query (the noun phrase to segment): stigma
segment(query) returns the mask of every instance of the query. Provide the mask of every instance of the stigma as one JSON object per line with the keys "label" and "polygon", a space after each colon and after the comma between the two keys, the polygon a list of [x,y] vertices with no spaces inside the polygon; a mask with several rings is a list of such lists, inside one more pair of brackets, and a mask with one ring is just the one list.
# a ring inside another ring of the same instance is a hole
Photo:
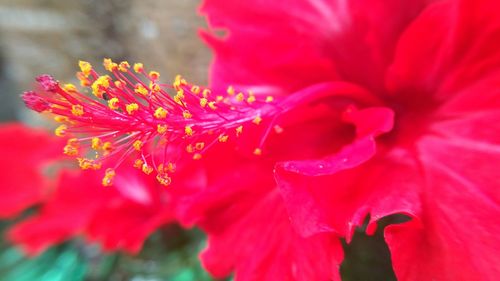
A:
{"label": "stigma", "polygon": [[[162,83],[158,71],[146,71],[143,63],[137,63],[132,66],[126,61],[117,63],[105,58],[103,64],[106,74],[99,74],[89,62],[79,61],[80,70],[76,76],[80,81],[81,91],[74,84],[62,84],[49,75],[41,75],[36,78],[41,90],[25,92],[22,97],[27,107],[38,112],[46,112],[55,116],[55,120],[61,123],[54,131],[55,135],[69,139],[63,153],[75,158],[82,169],[104,170],[102,184],[111,187],[119,166],[124,162],[131,162],[135,168],[147,174],[153,174],[160,184],[167,186],[171,184],[177,162],[186,159],[199,161],[212,146],[221,144],[226,145],[232,140],[236,140],[243,134],[245,127],[261,127],[264,133],[277,126],[274,122],[280,110],[272,96],[257,96],[250,92],[239,91],[230,85],[225,92],[217,93],[208,88],[188,83],[180,74],[170,83]],[[262,154],[262,140],[258,146],[249,151],[250,155],[258,156]]]}

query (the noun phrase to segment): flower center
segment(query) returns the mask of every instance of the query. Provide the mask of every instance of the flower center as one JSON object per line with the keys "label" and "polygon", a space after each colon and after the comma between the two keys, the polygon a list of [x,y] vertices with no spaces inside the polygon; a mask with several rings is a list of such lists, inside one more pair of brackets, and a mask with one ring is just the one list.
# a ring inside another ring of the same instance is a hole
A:
{"label": "flower center", "polygon": [[395,95],[391,98],[387,98],[385,102],[395,113],[394,129],[386,134],[380,136],[380,142],[389,146],[393,146],[397,143],[398,146],[409,148],[413,146],[418,138],[423,135],[428,128],[430,121],[434,119],[433,114],[439,105],[437,102],[432,100],[429,95],[423,95],[420,93],[411,91]]}

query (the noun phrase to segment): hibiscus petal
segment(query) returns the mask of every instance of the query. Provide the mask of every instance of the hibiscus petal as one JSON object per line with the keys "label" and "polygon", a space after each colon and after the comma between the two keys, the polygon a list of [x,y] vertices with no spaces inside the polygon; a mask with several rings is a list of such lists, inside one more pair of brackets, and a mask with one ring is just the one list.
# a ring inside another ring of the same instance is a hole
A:
{"label": "hibiscus petal", "polygon": [[42,201],[50,191],[49,189],[51,184],[48,178],[44,176],[43,170],[46,165],[62,156],[62,148],[64,144],[60,139],[51,136],[45,131],[28,127],[20,124],[13,123],[11,124],[3,124],[0,128],[0,154],[3,158],[0,162],[0,169],[2,172],[2,182],[0,188],[0,218],[8,218],[16,215],[28,207]]}
{"label": "hibiscus petal", "polygon": [[[157,188],[163,190],[156,182],[154,178],[147,176],[135,170],[124,171],[124,175],[117,174],[115,184],[110,188],[103,188],[100,182],[101,175],[96,172],[64,172],[60,178],[58,188],[54,195],[43,207],[40,213],[14,226],[9,232],[9,238],[17,244],[21,245],[28,254],[35,255],[49,247],[81,234],[92,240],[102,243],[104,249],[109,251],[123,249],[133,253],[138,252],[147,236],[159,226],[169,222],[173,219],[172,213],[167,204],[160,204],[160,200],[165,200],[165,194],[153,194]],[[134,197],[118,190],[120,189],[128,190],[131,188],[143,189],[147,197],[154,198],[154,201],[144,201],[142,197]],[[127,181],[120,181],[121,176],[128,177]],[[122,185],[134,185],[133,187]]]}
{"label": "hibiscus petal", "polygon": [[[421,214],[413,221],[402,225],[390,226],[386,231],[386,237],[392,252],[395,272],[400,280],[496,280],[500,274],[499,239],[500,224],[496,223],[500,210],[500,194],[497,168],[500,164],[500,103],[498,87],[500,79],[498,68],[500,64],[500,54],[497,47],[500,43],[500,20],[496,14],[500,6],[498,1],[482,1],[463,0],[459,1],[442,1],[430,7],[419,17],[403,36],[398,46],[395,61],[387,77],[388,85],[394,93],[415,95],[417,89],[419,99],[423,100],[422,95],[431,95],[439,101],[445,101],[435,114],[441,118],[429,126],[432,134],[422,138],[417,142],[419,158],[426,182],[421,188]],[[426,39],[421,41],[424,33]]]}
{"label": "hibiscus petal", "polygon": [[[418,89],[418,95],[432,95],[438,100],[444,100],[460,93],[460,90],[485,78],[492,72],[498,72],[498,66],[500,62],[500,54],[497,47],[500,43],[500,20],[497,13],[500,7],[499,1],[493,0],[478,1],[472,0],[462,0],[460,1],[440,1],[428,7],[413,23],[402,36],[398,44],[394,61],[387,76],[388,87],[395,93],[401,94],[405,91],[409,94],[415,94],[411,89]],[[481,100],[498,96],[492,91],[475,97]]]}
{"label": "hibiscus petal", "polygon": [[[367,200],[373,195],[370,189],[366,190],[364,196],[361,192],[360,197],[367,196],[363,199],[354,196],[360,190],[373,188],[356,179],[356,172],[360,172],[361,168],[350,171],[371,159],[375,155],[376,149],[374,136],[391,130],[393,122],[393,112],[386,108],[371,108],[360,110],[349,108],[344,115],[344,120],[356,124],[358,139],[346,146],[338,152],[326,157],[314,160],[292,161],[283,162],[276,165],[275,176],[295,226],[302,235],[309,236],[317,233],[333,231],[346,236],[350,239],[355,226],[361,224],[367,212],[368,206],[356,206],[356,204],[367,204],[356,200]],[[353,197],[339,205],[336,200],[345,199],[346,196]],[[353,194],[345,193],[344,187],[354,192]],[[370,172],[377,175],[380,169],[373,169],[378,172]],[[349,186],[359,184],[360,188]],[[375,218],[381,215],[373,213]],[[348,201],[351,205],[346,204]]]}
{"label": "hibiscus petal", "polygon": [[398,36],[423,7],[426,1],[415,0],[402,2],[397,0],[373,1],[360,0],[354,1],[304,1],[296,0],[284,2],[254,1],[236,1],[206,0],[201,9],[202,13],[207,14],[210,27],[227,29],[228,35],[219,39],[215,34],[204,32],[202,35],[215,52],[215,58],[211,71],[211,79],[212,87],[218,90],[231,83],[241,87],[252,85],[253,91],[280,94],[293,91],[318,82],[336,80],[340,75],[345,80],[359,83],[374,88],[380,88],[385,67],[390,62],[395,44]]}
{"label": "hibiscus petal", "polygon": [[39,254],[46,249],[51,246],[64,241],[71,237],[81,233],[86,225],[90,222],[91,218],[96,215],[99,208],[105,201],[109,191],[101,190],[106,193],[98,194],[92,184],[89,184],[89,180],[81,177],[76,173],[63,172],[58,181],[58,187],[53,197],[45,203],[40,213],[16,225],[8,232],[8,236],[13,242],[22,246],[26,253],[33,255]]}
{"label": "hibiscus petal", "polygon": [[[91,241],[98,241],[102,246],[105,251],[114,251],[122,249],[132,254],[138,253],[142,248],[143,244],[150,234],[156,230],[161,226],[173,221],[172,209],[166,206],[162,208],[146,208],[142,205],[135,204],[129,201],[125,201],[120,204],[109,204],[99,210],[99,217],[96,217],[90,224],[86,233]],[[112,222],[112,227],[109,226]]]}
{"label": "hibiscus petal", "polygon": [[[238,222],[230,221],[225,221],[226,226],[219,225],[220,230],[216,232],[209,232],[209,242],[208,247],[202,255],[202,260],[205,267],[216,277],[223,277],[228,275],[234,266],[236,280],[240,281],[261,280],[274,280],[278,277],[284,280],[340,280],[338,272],[340,262],[342,258],[342,251],[339,240],[333,236],[325,234],[307,238],[300,237],[290,226],[287,214],[281,199],[277,193],[272,193],[254,203],[253,208],[242,217],[238,218]],[[215,214],[215,220],[219,220],[219,214]]]}
{"label": "hibiscus petal", "polygon": [[[112,251],[120,249],[124,249],[130,253],[138,253],[141,249],[144,242],[150,234],[161,226],[173,221],[174,219],[172,206],[170,206],[170,200],[163,187],[160,187],[154,179],[145,175],[138,171],[129,171],[125,173],[121,172],[116,176],[113,187],[117,192],[107,203],[103,204],[99,210],[99,214],[91,221],[86,230],[86,234],[91,240],[100,242],[106,251]],[[114,227],[109,227],[111,222]]]}
{"label": "hibiscus petal", "polygon": [[500,274],[500,240],[498,236],[500,226],[497,222],[500,215],[500,182],[497,175],[500,162],[500,110],[466,115],[460,119],[442,121],[433,126],[433,130],[442,136],[429,136],[419,142],[420,157],[423,165],[427,183],[422,194],[422,215],[417,223],[413,222],[388,228],[386,232],[387,240],[392,252],[395,271],[401,280],[495,280]]}
{"label": "hibiscus petal", "polygon": [[339,169],[331,175],[315,176],[292,173],[277,169],[276,176],[287,206],[293,224],[302,236],[309,236],[317,233],[328,232],[334,232],[345,237],[349,243],[355,228],[362,225],[366,216],[370,213],[371,221],[369,226],[370,232],[375,230],[377,220],[390,214],[403,213],[412,216],[420,212],[420,204],[418,198],[418,179],[419,175],[415,173],[416,165],[406,151],[398,151],[388,155],[372,159],[364,164],[354,168],[344,165],[345,170]]}
{"label": "hibiscus petal", "polygon": [[277,278],[285,280],[339,280],[338,269],[343,256],[339,240],[332,235],[324,234],[308,238],[303,238],[295,232],[291,225],[282,199],[279,194],[272,176],[273,162],[254,158],[224,157],[212,157],[208,155],[199,161],[205,161],[207,173],[207,188],[202,187],[174,200],[182,203],[183,209],[180,215],[185,224],[195,223],[208,234],[208,246],[201,256],[204,267],[215,277],[225,277],[234,272],[236,281],[273,280]]}

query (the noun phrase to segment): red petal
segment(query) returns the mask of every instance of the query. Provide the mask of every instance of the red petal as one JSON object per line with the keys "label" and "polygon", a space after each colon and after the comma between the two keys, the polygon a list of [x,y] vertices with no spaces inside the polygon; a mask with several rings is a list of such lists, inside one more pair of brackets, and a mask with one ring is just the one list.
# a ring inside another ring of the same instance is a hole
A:
{"label": "red petal", "polygon": [[205,268],[216,277],[226,277],[234,271],[237,281],[270,280],[282,279],[287,280],[339,280],[338,269],[342,256],[342,250],[338,239],[331,235],[325,234],[303,239],[291,226],[287,213],[272,176],[273,162],[232,157],[206,157],[208,177],[207,189],[201,188],[191,194],[184,194],[183,202],[185,210],[182,215],[185,223],[196,223],[208,234],[208,248],[202,253],[202,261]]}
{"label": "red petal", "polygon": [[[333,167],[331,175],[298,174],[290,173],[277,169],[277,179],[294,225],[302,235],[307,236],[323,232],[335,232],[344,237],[349,241],[356,226],[361,226],[367,214],[371,215],[371,222],[375,222],[382,217],[395,213],[418,214],[419,210],[418,190],[419,176],[415,173],[416,165],[404,151],[400,151],[381,157],[377,157],[359,167],[353,168],[357,163],[346,162]],[[334,163],[342,163],[341,158],[337,158]],[[356,155],[357,150],[352,150]],[[371,225],[371,229],[376,225]]]}
{"label": "red petal", "polygon": [[57,190],[52,198],[45,203],[40,213],[14,226],[8,234],[10,239],[17,244],[21,244],[27,253],[32,255],[37,254],[43,251],[48,247],[66,240],[82,232],[85,226],[97,212],[100,206],[104,202],[109,191],[101,190],[107,194],[95,192],[94,185],[89,184],[89,178],[83,178],[77,174],[71,174],[65,171],[59,179]]}
{"label": "red petal", "polygon": [[[441,1],[431,6],[417,18],[403,35],[398,45],[394,63],[388,76],[387,80],[392,91],[397,92],[419,89],[420,94],[427,94],[435,96],[439,100],[444,100],[458,93],[462,89],[488,77],[493,71],[498,72],[498,66],[500,62],[500,54],[497,47],[500,43],[500,19],[497,14],[500,7],[500,3],[495,0],[476,1],[472,0],[464,0],[460,1]],[[488,98],[498,97],[498,95],[487,94]],[[484,101],[486,97],[479,97]]]}
{"label": "red petal", "polygon": [[14,123],[12,124],[5,124],[0,127],[0,154],[3,158],[0,162],[0,169],[2,172],[2,182],[0,188],[0,218],[6,218],[14,216],[28,207],[43,200],[49,192],[50,182],[44,175],[44,169],[49,163],[62,156],[62,148],[65,144],[59,139],[51,136],[42,130],[27,127],[23,125]]}
{"label": "red petal", "polygon": [[[457,138],[449,138],[427,137],[420,142],[421,156],[427,181],[422,194],[422,215],[419,221],[391,227],[386,230],[386,237],[392,252],[395,271],[401,281],[422,280],[495,280],[500,274],[500,239],[498,235],[500,228],[498,221],[500,214],[500,182],[497,176],[497,170],[500,164],[500,132],[497,127],[495,139],[469,140]],[[462,125],[465,131],[481,130],[473,127],[476,123],[463,121]]]}
{"label": "red petal", "polygon": [[498,1],[489,0],[483,1],[464,0],[460,1],[443,1],[430,7],[405,33],[398,47],[396,58],[388,79],[389,86],[398,93],[410,89],[419,89],[421,94],[429,94],[445,102],[437,113],[446,120],[435,122],[430,128],[434,136],[423,137],[417,144],[426,182],[421,189],[422,214],[415,221],[401,225],[388,227],[386,235],[393,257],[394,267],[399,280],[495,280],[500,274],[500,242],[498,236],[500,225],[497,218],[500,214],[500,194],[497,168],[500,164],[500,94],[499,90],[500,76],[498,69],[500,54],[497,47],[500,43],[500,20],[497,15],[500,5]]}
{"label": "red petal", "polygon": [[[500,110],[469,113],[460,119],[448,120],[436,123],[431,129],[442,137],[426,137],[419,144],[428,184],[423,193],[423,216],[419,225],[414,223],[392,227],[387,230],[388,243],[392,250],[395,270],[402,280],[424,280],[431,276],[436,279],[445,280],[488,280],[493,276],[500,276],[500,268],[491,265],[500,264],[500,242],[497,234],[500,230],[497,218],[500,214],[500,182],[497,176],[497,168],[500,164]],[[421,259],[422,254],[428,258]]]}
{"label": "red petal", "polygon": [[231,83],[240,87],[250,85],[257,91],[276,94],[287,93],[319,82],[337,79],[341,75],[344,80],[356,82],[372,87],[380,88],[383,74],[386,66],[392,58],[394,46],[400,34],[406,26],[418,13],[424,5],[424,1],[417,0],[401,2],[397,0],[381,1],[304,1],[296,0],[284,2],[254,1],[234,1],[206,0],[200,11],[208,15],[209,22],[212,27],[228,29],[228,36],[221,39],[214,34],[204,33],[202,35],[216,53],[211,73],[212,86],[218,90]]}
{"label": "red petal", "polygon": [[324,234],[308,238],[302,238],[291,228],[286,211],[278,194],[274,193],[266,196],[255,202],[251,208],[235,221],[225,220],[227,216],[226,212],[231,212],[230,208],[214,214],[210,220],[209,242],[208,247],[202,255],[202,260],[205,267],[216,277],[225,277],[234,269],[237,281],[261,280],[263,281],[274,280],[278,277],[283,280],[340,280],[338,273],[339,264],[342,258],[342,251],[339,240],[333,236]]}
{"label": "red petal", "polygon": [[[393,112],[386,108],[371,108],[360,110],[349,108],[344,115],[344,120],[355,124],[359,138],[338,152],[324,158],[315,160],[291,161],[280,163],[276,166],[276,179],[283,195],[293,223],[302,235],[309,236],[317,233],[333,231],[347,236],[349,240],[354,226],[361,224],[367,211],[368,206],[362,206],[368,202],[361,202],[358,200],[368,200],[372,193],[364,183],[355,178],[362,169],[351,170],[361,165],[373,157],[376,151],[374,136],[392,129]],[[360,197],[366,196],[366,198],[359,198],[352,195],[345,194],[343,188],[362,190],[367,189],[364,193],[356,194]],[[369,166],[376,171],[372,174],[379,173],[380,168]],[[351,197],[347,201],[345,196]]]}
{"label": "red petal", "polygon": [[166,203],[159,202],[165,199],[164,189],[156,184],[154,178],[146,176],[137,171],[132,171],[123,171],[117,174],[113,187],[105,188],[100,183],[101,176],[98,172],[64,173],[60,179],[58,188],[53,198],[46,203],[39,214],[15,226],[9,233],[9,237],[15,242],[22,245],[29,254],[36,254],[44,250],[48,247],[83,233],[92,240],[102,242],[104,250],[114,250],[123,249],[133,253],[139,251],[143,242],[151,232],[161,225],[170,222],[172,218],[172,214]]}

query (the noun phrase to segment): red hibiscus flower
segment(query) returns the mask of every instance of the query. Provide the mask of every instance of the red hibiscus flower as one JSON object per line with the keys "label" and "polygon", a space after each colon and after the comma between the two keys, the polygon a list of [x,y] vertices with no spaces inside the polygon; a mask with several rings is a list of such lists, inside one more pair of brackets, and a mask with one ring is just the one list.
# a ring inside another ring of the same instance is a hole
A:
{"label": "red hibiscus flower", "polygon": [[[324,89],[323,100],[315,99],[317,104],[345,105],[341,115],[323,115],[323,127],[311,118],[321,110],[291,117],[283,132],[291,132],[286,138],[270,137],[263,150],[270,152],[259,161],[233,161],[225,170],[213,164],[209,170],[209,189],[197,195],[191,219],[201,224],[209,235],[209,246],[203,257],[206,267],[218,277],[236,269],[237,280],[269,280],[279,278],[286,280],[327,280],[339,278],[331,270],[331,253],[339,249],[324,236],[333,233],[350,239],[354,228],[370,214],[369,233],[375,229],[377,220],[391,214],[402,213],[411,217],[411,222],[387,227],[385,236],[391,250],[394,269],[399,280],[493,280],[500,275],[500,242],[497,234],[500,228],[496,218],[500,213],[498,183],[495,170],[500,163],[499,145],[500,139],[499,51],[500,20],[495,15],[500,8],[496,1],[437,1],[428,5],[423,1],[292,1],[284,3],[206,0],[202,8],[213,28],[223,28],[228,32],[224,38],[204,32],[204,37],[216,53],[211,75],[213,89],[221,89],[230,84],[259,93],[305,97],[304,89]],[[349,139],[349,132],[340,133],[334,128],[349,123],[355,124],[356,134]],[[361,99],[356,86],[371,94],[373,100]],[[288,214],[298,235],[289,228]],[[394,127],[391,129],[390,112],[394,112]],[[232,170],[231,177],[220,174]],[[277,195],[276,182],[281,196]]]}
{"label": "red hibiscus flower", "polygon": [[50,164],[61,158],[61,151],[64,143],[55,137],[51,136],[43,130],[29,127],[16,123],[4,124],[0,126],[0,154],[2,157],[0,163],[0,169],[2,172],[0,190],[0,218],[12,218],[27,208],[45,200],[51,192],[53,184],[46,175],[52,172],[49,169]]}
{"label": "red hibiscus flower", "polygon": [[[221,39],[211,32],[202,34],[216,52],[211,75],[212,90],[189,84],[180,77],[171,85],[160,83],[158,72],[145,72],[141,64],[131,71],[127,62],[117,64],[105,59],[104,66],[111,75],[99,75],[88,63],[82,62],[79,77],[83,86],[90,86],[95,97],[91,99],[71,85],[62,86],[50,76],[39,76],[41,90],[23,95],[27,106],[38,111],[48,111],[69,119],[58,131],[71,137],[65,149],[67,154],[77,157],[83,169],[104,169],[103,185],[115,185],[119,170],[105,164],[109,157],[136,157],[135,166],[147,174],[154,173],[160,184],[172,186],[178,213],[185,224],[198,224],[209,234],[208,248],[202,255],[203,264],[214,276],[226,276],[234,271],[238,280],[339,280],[338,267],[342,257],[338,236],[350,240],[354,229],[370,214],[368,232],[374,232],[378,219],[393,214],[405,214],[412,219],[407,223],[389,226],[385,231],[398,280],[489,280],[499,275],[499,224],[494,221],[500,212],[498,185],[494,170],[499,163],[498,144],[500,140],[498,90],[500,57],[497,51],[500,23],[494,13],[500,8],[494,1],[355,1],[290,1],[282,3],[207,0],[202,7],[213,28],[224,28],[229,33]],[[175,170],[194,170],[183,160],[192,158],[205,167],[200,174],[193,173],[197,187],[189,188]],[[97,152],[98,158],[91,160],[82,157]],[[176,91],[175,97],[166,91]]]}
{"label": "red hibiscus flower", "polygon": [[132,169],[128,169],[114,179],[114,188],[104,188],[101,184],[100,175],[93,171],[64,171],[58,179],[57,189],[53,195],[43,206],[38,214],[14,226],[9,233],[9,238],[17,244],[22,246],[27,253],[32,255],[40,253],[48,247],[79,235],[83,235],[90,241],[95,241],[100,243],[105,251],[124,250],[134,254],[140,250],[145,239],[160,226],[173,221],[173,217],[169,202],[169,198],[164,189],[159,187],[155,180]]}

